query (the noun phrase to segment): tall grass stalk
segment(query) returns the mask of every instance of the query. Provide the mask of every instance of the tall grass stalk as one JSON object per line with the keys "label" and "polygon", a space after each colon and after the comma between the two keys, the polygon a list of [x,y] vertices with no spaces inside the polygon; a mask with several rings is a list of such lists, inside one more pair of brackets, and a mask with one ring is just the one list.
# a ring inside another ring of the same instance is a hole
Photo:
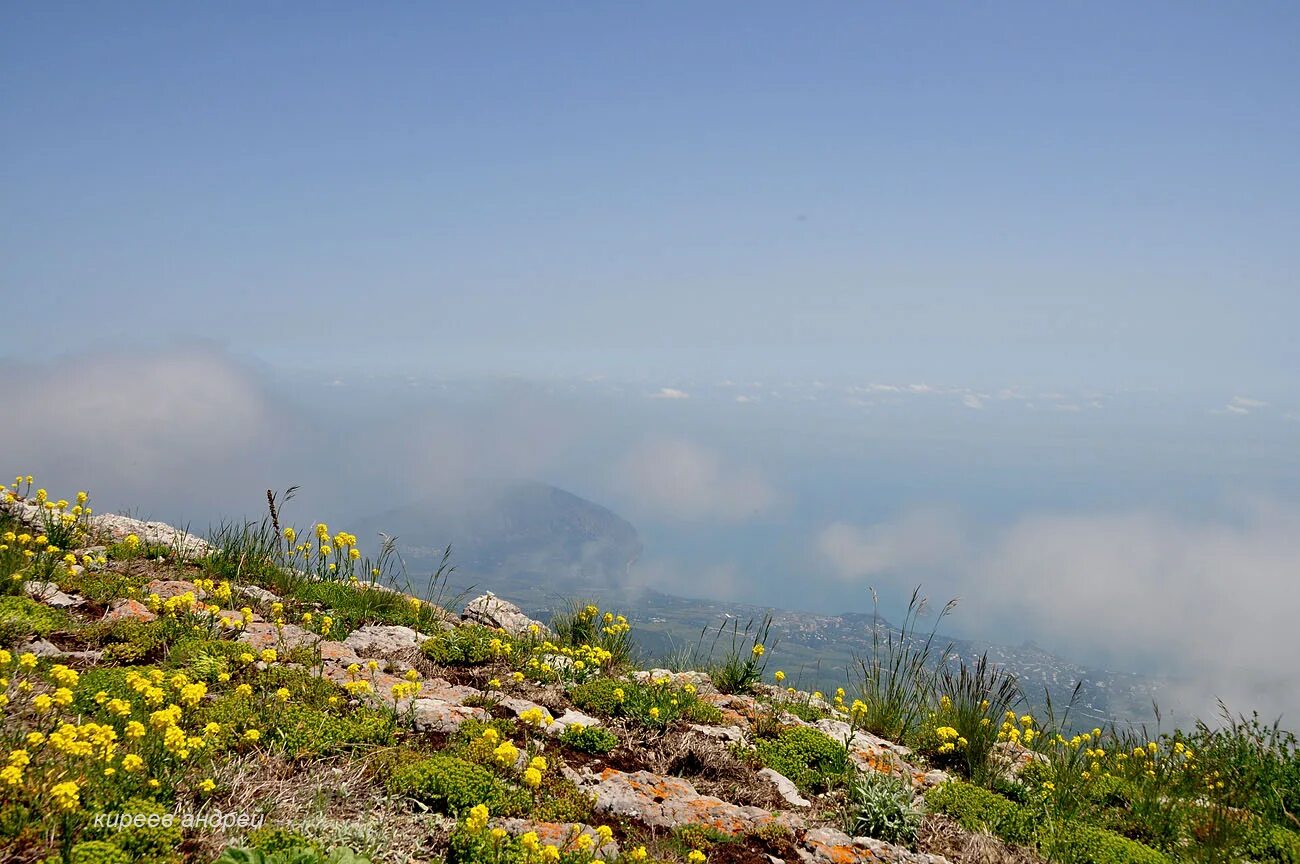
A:
{"label": "tall grass stalk", "polygon": [[[912,593],[900,630],[896,634],[881,621],[877,591],[872,587],[873,613],[870,656],[853,658],[858,670],[859,703],[853,713],[854,725],[890,740],[900,741],[916,729],[930,702],[934,687],[932,664],[934,642],[939,624],[956,607],[957,599],[949,600],[936,617],[928,633],[920,637],[920,620],[928,608],[928,600],[921,596],[919,585]],[[938,656],[945,659],[952,649],[950,642]]]}
{"label": "tall grass stalk", "polygon": [[985,652],[971,664],[961,657],[956,672],[948,662],[942,665],[938,685],[940,701],[939,721],[954,728],[966,742],[959,751],[968,777],[977,784],[988,785],[1001,770],[992,759],[1000,725],[1006,713],[1023,700],[1015,677],[989,661]]}

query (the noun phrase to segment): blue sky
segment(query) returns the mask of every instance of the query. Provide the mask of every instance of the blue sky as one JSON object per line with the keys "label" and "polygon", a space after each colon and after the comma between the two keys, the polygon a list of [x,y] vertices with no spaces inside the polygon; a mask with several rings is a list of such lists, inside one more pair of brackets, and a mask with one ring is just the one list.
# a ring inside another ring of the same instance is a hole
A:
{"label": "blue sky", "polygon": [[0,35],[0,407],[0,452],[56,489],[91,488],[100,507],[205,524],[292,484],[330,520],[460,486],[472,475],[538,478],[573,490],[628,516],[647,543],[638,579],[681,593],[829,609],[864,608],[869,583],[905,598],[916,581],[967,598],[968,635],[1020,639],[1121,668],[1146,663],[1195,675],[1202,691],[1299,712],[1300,674],[1275,644],[1300,615],[1300,384],[1300,106],[1300,7],[1290,3],[690,4],[49,3],[9,6]]}
{"label": "blue sky", "polygon": [[825,4],[811,11],[774,3],[614,5],[572,4],[48,4],[10,8],[0,44],[0,256],[10,352],[48,351],[53,331],[91,345],[196,336],[279,363],[434,371],[627,375],[779,373],[935,381],[954,384],[1132,387],[1294,396],[1300,290],[1300,115],[1293,98],[1300,80],[1299,15],[1292,4]]}

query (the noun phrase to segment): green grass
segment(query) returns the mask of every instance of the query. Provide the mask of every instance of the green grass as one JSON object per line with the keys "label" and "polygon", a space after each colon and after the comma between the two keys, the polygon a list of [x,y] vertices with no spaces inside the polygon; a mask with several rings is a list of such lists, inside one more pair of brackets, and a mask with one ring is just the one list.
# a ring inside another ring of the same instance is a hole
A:
{"label": "green grass", "polygon": [[[874,614],[871,635],[871,652],[865,657],[857,658],[859,698],[862,706],[854,715],[854,722],[871,733],[895,741],[903,741],[916,729],[931,699],[935,684],[930,662],[934,656],[934,640],[940,623],[955,608],[956,600],[949,601],[935,617],[928,633],[919,630],[919,622],[928,609],[928,603],[918,588],[913,591],[900,630],[897,634],[880,620],[878,597],[872,588]],[[951,645],[937,652],[939,657],[947,656],[951,649]]]}

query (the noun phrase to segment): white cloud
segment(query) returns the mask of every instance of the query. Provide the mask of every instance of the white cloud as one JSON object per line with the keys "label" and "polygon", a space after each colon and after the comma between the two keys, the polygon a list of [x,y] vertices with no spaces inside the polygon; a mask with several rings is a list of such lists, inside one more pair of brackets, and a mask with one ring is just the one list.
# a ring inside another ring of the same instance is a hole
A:
{"label": "white cloud", "polygon": [[1222,414],[1227,413],[1239,415],[1245,415],[1261,408],[1267,407],[1269,403],[1261,400],[1240,396],[1235,396],[1222,408],[1211,412],[1211,413]]}
{"label": "white cloud", "polygon": [[973,409],[982,409],[984,406],[982,399],[978,396],[974,394],[966,394],[962,396],[962,403],[965,407]]}
{"label": "white cloud", "polygon": [[774,504],[775,494],[760,472],[753,468],[730,464],[708,449],[683,438],[657,438],[642,442],[620,462],[614,473],[614,486],[632,502],[631,506],[662,517],[685,520],[708,519],[739,521],[765,511]]}
{"label": "white cloud", "polygon": [[205,348],[184,348],[156,352],[88,354],[25,367],[9,367],[0,378],[0,404],[22,407],[0,423],[0,453],[22,470],[41,473],[52,486],[85,488],[107,494],[115,505],[157,508],[175,507],[188,514],[202,512],[238,489],[252,501],[270,480],[266,471],[284,437],[276,433],[286,426],[276,405],[246,368],[219,351]]}
{"label": "white cloud", "polygon": [[650,398],[658,399],[679,400],[690,399],[690,394],[685,391],[679,389],[668,387],[663,387],[654,393],[650,394]]}
{"label": "white cloud", "polygon": [[945,564],[960,556],[965,544],[961,527],[950,514],[939,510],[915,510],[907,513],[897,521],[861,527],[842,522],[833,523],[822,530],[815,539],[815,550],[836,578],[850,582],[881,577]]}
{"label": "white cloud", "polygon": [[1181,694],[1188,709],[1211,717],[1216,696],[1238,709],[1256,708],[1269,715],[1285,711],[1293,724],[1300,716],[1300,671],[1286,645],[1300,614],[1300,507],[1271,501],[1238,502],[1221,520],[1191,520],[1149,510],[1101,514],[1030,515],[992,536],[979,537],[957,519],[940,519],[924,511],[872,526],[830,525],[815,537],[815,549],[831,575],[849,581],[897,577],[900,587],[923,578],[930,595],[961,594],[963,614],[991,639],[1004,629],[1036,639],[1061,653],[1088,654],[1122,670],[1150,661],[1196,680],[1194,690]]}

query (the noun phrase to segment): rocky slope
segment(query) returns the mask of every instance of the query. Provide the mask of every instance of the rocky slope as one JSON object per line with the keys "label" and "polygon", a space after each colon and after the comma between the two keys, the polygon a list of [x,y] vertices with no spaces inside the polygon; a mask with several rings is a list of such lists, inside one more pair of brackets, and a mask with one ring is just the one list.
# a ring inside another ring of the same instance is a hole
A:
{"label": "rocky slope", "polygon": [[[920,820],[926,793],[949,779],[910,749],[855,728],[844,703],[763,683],[762,645],[746,646],[723,683],[700,671],[637,670],[628,664],[628,620],[590,606],[564,621],[534,622],[509,601],[486,593],[451,611],[383,587],[349,535],[318,526],[305,542],[290,530],[211,543],[169,527],[11,496],[0,508],[11,593],[0,607],[4,742],[12,754],[0,782],[0,859],[8,861],[350,861],[587,861],[926,862],[1033,858],[931,813],[891,842],[853,829],[872,808],[855,798],[870,778],[895,778],[878,810]],[[104,827],[104,815],[151,813],[176,826]],[[50,540],[57,534],[76,544],[70,552]]]}

